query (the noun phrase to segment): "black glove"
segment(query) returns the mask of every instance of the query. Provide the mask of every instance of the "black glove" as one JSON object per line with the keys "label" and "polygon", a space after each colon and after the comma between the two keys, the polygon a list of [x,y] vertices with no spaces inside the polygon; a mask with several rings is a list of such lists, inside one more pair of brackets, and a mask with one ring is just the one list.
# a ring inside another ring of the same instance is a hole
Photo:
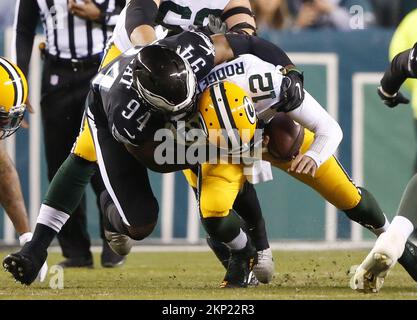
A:
{"label": "black glove", "polygon": [[285,68],[280,71],[285,75],[282,81],[279,102],[272,107],[279,112],[288,112],[293,110],[299,107],[302,103],[304,99],[305,94],[304,93],[303,84],[304,80],[303,73],[295,69],[286,70]]}
{"label": "black glove", "polygon": [[391,108],[393,108],[397,106],[399,104],[407,104],[411,101],[407,98],[399,91],[393,96],[392,97],[388,96],[382,91],[382,87],[378,87],[377,91],[379,96],[383,100],[384,104]]}

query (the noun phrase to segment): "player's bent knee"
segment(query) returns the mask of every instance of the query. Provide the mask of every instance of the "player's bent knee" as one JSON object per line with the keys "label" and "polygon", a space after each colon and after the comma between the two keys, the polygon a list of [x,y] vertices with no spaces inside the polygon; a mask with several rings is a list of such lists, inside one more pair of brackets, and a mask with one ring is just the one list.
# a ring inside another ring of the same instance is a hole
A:
{"label": "player's bent knee", "polygon": [[218,217],[223,217],[227,216],[232,208],[238,193],[241,187],[240,182],[236,181],[230,181],[226,179],[220,177],[216,177],[212,176],[203,181],[202,187],[200,193],[200,208],[203,218]]}
{"label": "player's bent knee", "polygon": [[200,208],[202,217],[205,218],[224,217],[228,215],[230,210],[232,209],[235,198],[235,196],[222,195],[222,193],[218,193],[217,195],[212,194],[212,192],[202,192],[200,199]]}
{"label": "player's bent knee", "polygon": [[149,236],[153,231],[157,223],[157,221],[156,221],[152,223],[144,226],[127,226],[127,229],[129,233],[129,237],[137,241],[142,240]]}

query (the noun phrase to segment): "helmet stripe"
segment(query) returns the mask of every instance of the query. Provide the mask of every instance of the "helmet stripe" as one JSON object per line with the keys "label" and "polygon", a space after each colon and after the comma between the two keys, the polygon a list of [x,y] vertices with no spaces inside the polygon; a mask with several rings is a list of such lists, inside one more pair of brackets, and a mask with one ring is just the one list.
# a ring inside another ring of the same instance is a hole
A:
{"label": "helmet stripe", "polygon": [[[227,105],[226,107],[227,99],[224,90],[224,83],[218,83],[213,85],[211,89],[213,93],[212,97],[215,107],[218,118],[221,119],[221,124],[223,121],[224,129],[226,130],[225,134],[227,134],[227,139],[229,146],[231,145],[232,148],[240,145],[240,139],[234,122],[233,117],[230,117],[231,113],[230,112],[230,107]],[[224,96],[222,94],[221,89],[223,86],[223,90]],[[213,99],[213,94],[214,96],[215,99]]]}
{"label": "helmet stripe", "polygon": [[215,111],[220,125],[222,129],[226,129],[223,119],[222,115],[220,113],[219,106],[218,108],[218,103],[215,91],[214,90],[214,86],[216,85],[214,85],[210,87],[210,95],[212,102],[213,102]]}
{"label": "helmet stripe", "polygon": [[[9,64],[13,69],[16,73],[19,80],[17,83],[18,89],[21,89],[21,100],[18,100],[18,106],[23,104],[25,103],[24,99],[25,93],[27,90],[27,88],[25,88],[25,82],[27,87],[26,79],[25,79],[21,77],[25,77],[25,76],[21,70],[19,71],[19,70],[15,64],[9,62]],[[19,94],[19,91],[18,92]]]}
{"label": "helmet stripe", "polygon": [[12,79],[12,83],[14,88],[14,99],[13,106],[17,106],[23,104],[23,84],[19,75],[17,71],[11,63],[6,60],[2,58],[0,58],[0,65],[4,67],[5,71],[10,75],[8,76]]}
{"label": "helmet stripe", "polygon": [[236,129],[237,128],[233,115],[232,115],[228,99],[227,99],[225,87],[223,82],[220,85],[220,92],[225,105],[225,109],[228,115],[228,118],[230,121],[232,128]]}

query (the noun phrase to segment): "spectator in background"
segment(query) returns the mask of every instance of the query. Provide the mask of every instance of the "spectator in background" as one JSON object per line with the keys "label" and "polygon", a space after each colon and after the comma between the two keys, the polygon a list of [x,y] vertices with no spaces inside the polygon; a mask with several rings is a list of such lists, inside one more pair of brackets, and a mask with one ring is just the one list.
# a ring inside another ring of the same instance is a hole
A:
{"label": "spectator in background", "polygon": [[283,29],[289,26],[289,15],[288,8],[287,4],[285,0],[254,0],[252,5],[256,19],[258,29]]}
{"label": "spectator in background", "polygon": [[351,19],[350,10],[351,6],[361,6],[364,11],[364,27],[368,26],[373,23],[375,19],[372,10],[372,6],[368,0],[293,0],[288,3],[290,12],[294,18],[293,26],[298,29],[313,28],[328,28],[347,31],[351,29],[350,23]]}
{"label": "spectator in background", "polygon": [[[390,61],[399,53],[414,46],[417,41],[417,8],[415,10],[409,13],[401,22],[395,32],[392,38],[389,50],[389,55]],[[417,79],[410,79],[405,82],[405,86],[411,93],[411,103],[413,110],[415,129],[417,135]],[[414,168],[414,172],[417,173],[417,158],[416,156]]]}
{"label": "spectator in background", "polygon": [[377,22],[379,26],[386,27],[392,27],[397,26],[400,20],[401,3],[404,1],[400,0],[372,0],[372,2],[374,9]]}

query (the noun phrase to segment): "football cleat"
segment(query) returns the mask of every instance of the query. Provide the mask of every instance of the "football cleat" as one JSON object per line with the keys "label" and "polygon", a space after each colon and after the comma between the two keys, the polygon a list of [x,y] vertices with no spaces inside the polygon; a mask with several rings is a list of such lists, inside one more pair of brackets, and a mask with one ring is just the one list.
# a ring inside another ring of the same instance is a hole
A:
{"label": "football cleat", "polygon": [[354,290],[366,293],[377,293],[382,288],[385,278],[390,270],[393,266],[393,260],[384,254],[371,252],[360,266],[356,270],[353,276],[350,281],[350,287]]}
{"label": "football cleat", "polygon": [[45,279],[47,270],[46,264],[45,264],[47,253],[38,261],[36,261],[30,257],[22,254],[18,252],[9,255],[4,258],[3,262],[3,266],[6,271],[11,273],[17,282],[27,285],[29,285],[35,281],[38,277],[38,274],[41,278]]}
{"label": "football cleat", "polygon": [[270,283],[273,277],[275,269],[275,267],[273,259],[272,251],[270,248],[263,250],[257,252],[257,263],[254,267],[253,271],[256,277],[259,281],[260,282],[266,284]]}
{"label": "football cleat", "polygon": [[256,277],[253,271],[251,272],[250,273],[248,279],[248,286],[254,287],[259,285],[259,281]]}
{"label": "football cleat", "polygon": [[374,247],[362,263],[356,270],[350,281],[350,287],[354,290],[366,293],[375,293],[379,292],[383,285],[385,278],[394,266],[404,250],[404,246],[395,245],[401,243],[399,238],[397,238],[395,234],[385,232],[380,235],[375,244]]}
{"label": "football cleat", "polygon": [[240,250],[231,250],[228,267],[223,281],[220,286],[222,288],[246,288],[251,279],[250,276],[253,269],[257,262],[257,253],[255,247],[251,244],[249,239],[248,239],[246,247]]}
{"label": "football cleat", "polygon": [[107,241],[110,247],[114,252],[120,256],[125,256],[129,254],[133,245],[133,241],[129,236],[125,235],[119,233],[106,230],[104,230],[104,234]]}
{"label": "football cleat", "polygon": [[124,256],[120,256],[113,251],[114,250],[109,247],[109,245],[107,241],[103,241],[103,246],[101,256],[101,263],[102,267],[107,268],[112,268],[121,266],[125,263],[126,259],[126,257]]}
{"label": "football cleat", "polygon": [[128,236],[115,231],[113,230],[111,231],[108,229],[113,228],[108,216],[109,212],[109,208],[112,204],[114,205],[109,193],[106,190],[101,193],[100,198],[100,204],[102,211],[102,218],[105,238],[109,246],[112,250],[114,252],[120,256],[125,256],[129,254],[133,245],[133,240]]}

